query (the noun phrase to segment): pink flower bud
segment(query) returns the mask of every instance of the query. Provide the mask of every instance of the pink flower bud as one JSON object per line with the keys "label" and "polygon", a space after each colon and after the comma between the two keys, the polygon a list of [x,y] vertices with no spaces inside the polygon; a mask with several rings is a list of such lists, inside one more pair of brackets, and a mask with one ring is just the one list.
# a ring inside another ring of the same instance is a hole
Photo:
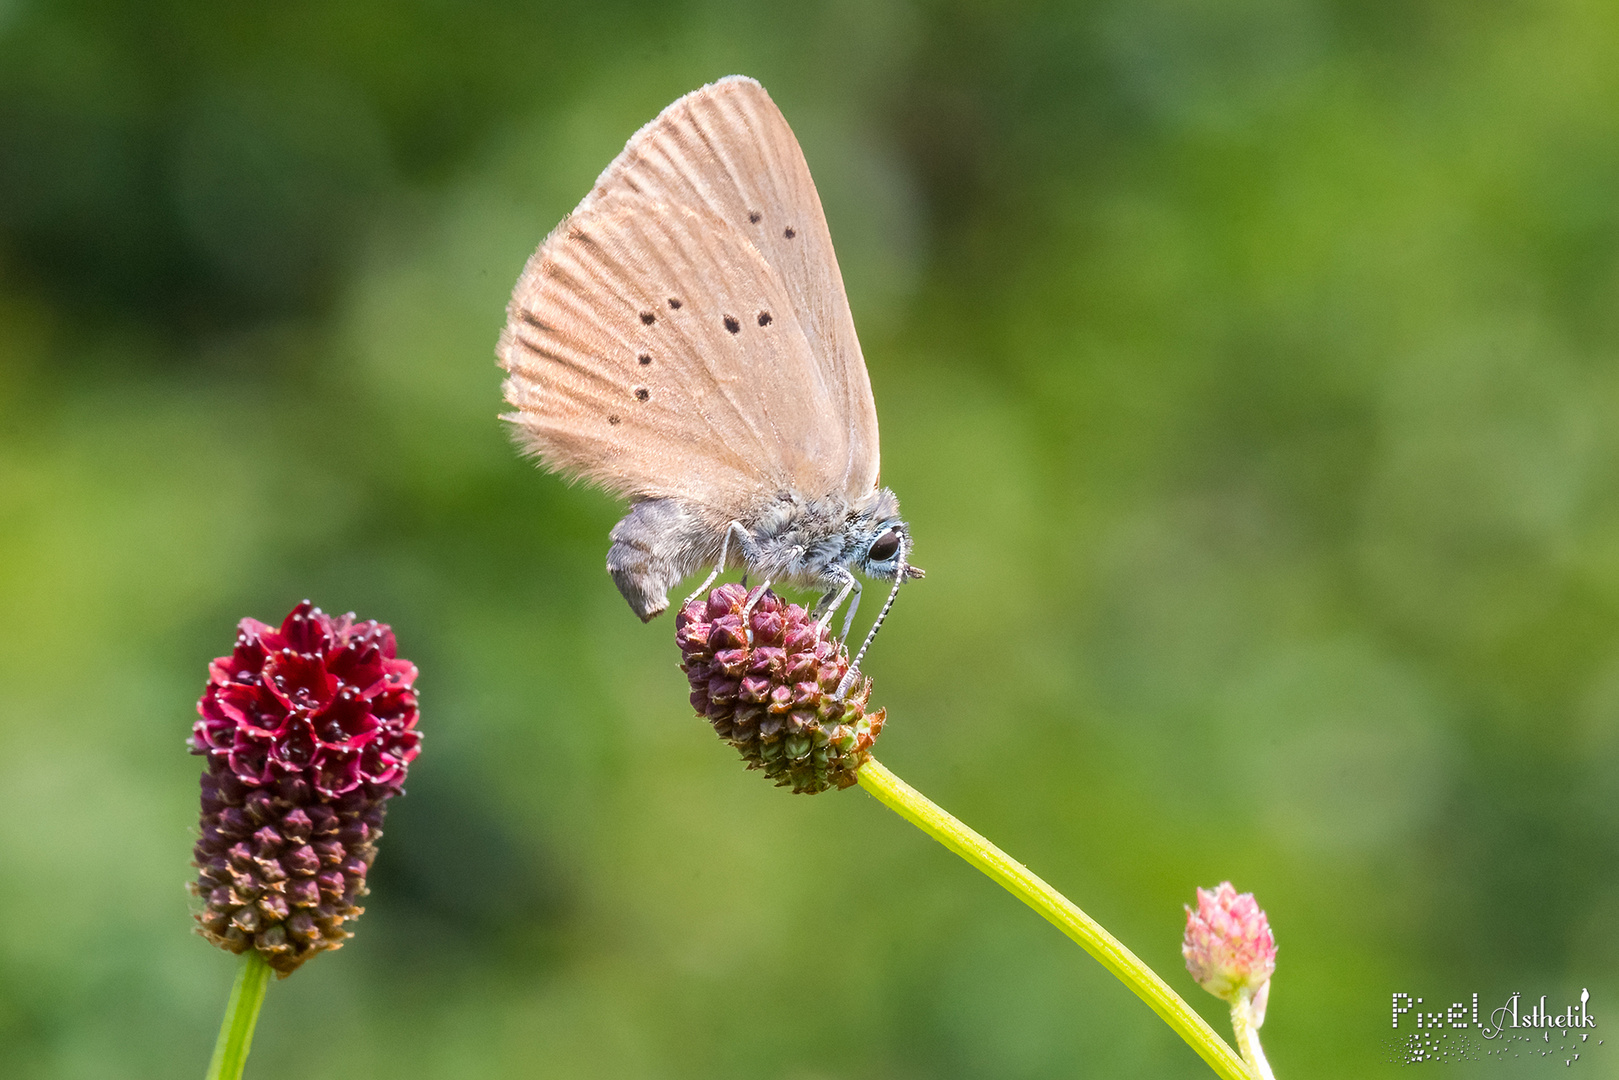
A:
{"label": "pink flower bud", "polygon": [[1250,893],[1237,894],[1229,881],[1212,890],[1197,889],[1198,909],[1186,908],[1187,919],[1182,951],[1190,974],[1206,991],[1227,1001],[1235,1003],[1245,991],[1261,1010],[1268,991],[1268,982],[1275,970],[1276,944],[1266,916]]}

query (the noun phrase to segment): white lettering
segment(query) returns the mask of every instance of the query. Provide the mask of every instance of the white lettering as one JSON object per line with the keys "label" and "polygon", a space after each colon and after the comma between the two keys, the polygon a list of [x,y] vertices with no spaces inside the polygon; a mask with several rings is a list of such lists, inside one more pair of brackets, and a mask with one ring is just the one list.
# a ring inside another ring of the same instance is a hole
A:
{"label": "white lettering", "polygon": [[1391,1027],[1398,1030],[1403,1016],[1408,1016],[1419,1029],[1447,1028],[1458,1029],[1477,1028],[1486,1040],[1498,1039],[1507,1028],[1542,1030],[1548,1039],[1550,1030],[1555,1029],[1566,1035],[1569,1031],[1596,1028],[1597,1020],[1589,1011],[1590,992],[1588,988],[1582,990],[1578,1003],[1569,1003],[1558,1013],[1555,1006],[1548,1006],[1549,995],[1540,995],[1526,1010],[1521,1007],[1522,992],[1515,992],[1485,1017],[1482,1013],[1479,993],[1473,992],[1470,1001],[1454,1001],[1443,1010],[1427,1011],[1416,1008],[1424,999],[1403,991],[1391,993],[1390,1002]]}

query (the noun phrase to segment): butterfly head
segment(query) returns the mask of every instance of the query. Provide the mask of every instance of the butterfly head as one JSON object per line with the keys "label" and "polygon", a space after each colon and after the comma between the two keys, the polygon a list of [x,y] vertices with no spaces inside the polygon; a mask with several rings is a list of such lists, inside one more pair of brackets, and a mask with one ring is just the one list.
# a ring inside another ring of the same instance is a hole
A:
{"label": "butterfly head", "polygon": [[855,532],[850,538],[854,552],[853,567],[869,579],[894,580],[902,575],[907,578],[920,578],[925,575],[921,569],[908,563],[913,543],[907,523],[897,517],[888,517]]}
{"label": "butterfly head", "polygon": [[871,579],[888,580],[924,577],[922,569],[909,565],[913,542],[908,525],[899,515],[898,500],[890,490],[880,487],[865,506],[857,505],[846,524],[844,536],[845,561],[850,568]]}

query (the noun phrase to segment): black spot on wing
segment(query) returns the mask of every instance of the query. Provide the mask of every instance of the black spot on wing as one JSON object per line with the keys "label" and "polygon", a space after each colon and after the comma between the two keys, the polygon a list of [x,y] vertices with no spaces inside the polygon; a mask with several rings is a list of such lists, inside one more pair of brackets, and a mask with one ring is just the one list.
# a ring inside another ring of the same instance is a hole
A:
{"label": "black spot on wing", "polygon": [[759,223],[761,219],[761,214],[756,211],[750,211],[748,215],[748,219],[750,223],[755,224]]}
{"label": "black spot on wing", "polygon": [[758,314],[757,321],[759,326],[764,327],[770,325],[772,321],[772,317],[768,311],[762,311]]}
{"label": "black spot on wing", "polygon": [[644,325],[652,325],[656,320],[656,315],[652,312],[648,311],[640,312],[640,319]]}
{"label": "black spot on wing", "polygon": [[667,302],[670,310],[679,310],[682,305],[682,301],[677,298],[670,297]]}
{"label": "black spot on wing", "polygon": [[607,422],[611,425],[617,425],[621,422],[619,416],[615,415],[609,415],[607,418]]}
{"label": "black spot on wing", "polygon": [[634,390],[634,395],[638,401],[644,402],[649,400],[650,394],[649,390],[645,387],[639,387]]}
{"label": "black spot on wing", "polygon": [[733,316],[727,314],[723,316],[723,324],[726,330],[734,335],[740,332],[740,322]]}
{"label": "black spot on wing", "polygon": [[638,358],[638,363],[643,366],[651,365],[652,361],[651,355],[646,354],[641,354]]}
{"label": "black spot on wing", "polygon": [[795,230],[790,226],[785,228],[783,234],[786,239],[793,239],[796,235]]}

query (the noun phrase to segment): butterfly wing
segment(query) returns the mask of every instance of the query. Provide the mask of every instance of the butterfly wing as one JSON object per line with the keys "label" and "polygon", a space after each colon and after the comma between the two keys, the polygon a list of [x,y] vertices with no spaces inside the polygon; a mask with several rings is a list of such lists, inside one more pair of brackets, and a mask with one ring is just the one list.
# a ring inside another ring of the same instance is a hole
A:
{"label": "butterfly wing", "polygon": [[733,75],[680,98],[632,138],[623,153],[602,174],[595,189],[600,198],[623,189],[648,192],[674,204],[701,205],[745,234],[783,282],[816,360],[835,396],[835,411],[823,417],[848,433],[839,493],[851,500],[869,493],[876,485],[879,465],[877,416],[868,377],[821,203],[799,144],[781,113],[759,82]]}
{"label": "butterfly wing", "polygon": [[[514,294],[499,352],[508,371],[507,394],[534,450],[552,466],[632,496],[674,495],[712,505],[720,491],[753,498],[788,485],[807,495],[838,494],[851,501],[874,489],[879,471],[875,405],[821,206],[797,140],[762,86],[733,76],[682,97],[634,136],[577,209],[532,258]],[[661,372],[669,378],[654,408],[613,408],[649,386],[636,379],[661,363],[641,364],[642,343],[655,340],[664,349]]]}
{"label": "butterfly wing", "polygon": [[530,261],[516,287],[498,353],[508,373],[505,394],[518,411],[506,417],[523,429],[531,448],[551,467],[635,498],[673,498],[710,509],[721,526],[782,489],[815,492],[827,484],[823,464],[847,454],[839,431],[821,421],[834,401],[784,287],[748,239],[701,207],[670,205],[626,190],[590,200],[560,225]]}

